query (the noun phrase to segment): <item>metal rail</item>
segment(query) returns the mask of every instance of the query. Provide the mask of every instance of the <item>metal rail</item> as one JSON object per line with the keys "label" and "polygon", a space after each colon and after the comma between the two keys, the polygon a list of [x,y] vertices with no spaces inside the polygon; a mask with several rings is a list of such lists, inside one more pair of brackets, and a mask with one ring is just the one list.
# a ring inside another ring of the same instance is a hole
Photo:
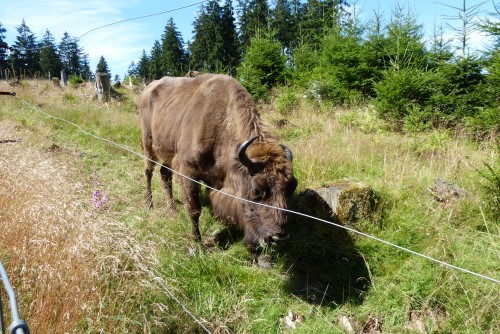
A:
{"label": "metal rail", "polygon": [[[30,334],[29,328],[26,322],[19,318],[19,314],[17,304],[15,293],[9,281],[7,274],[3,265],[0,260],[0,276],[2,280],[9,299],[10,305],[11,314],[12,322],[8,329],[10,334]],[[3,316],[3,307],[1,298],[0,294],[0,321],[1,333],[5,334],[5,330]]]}

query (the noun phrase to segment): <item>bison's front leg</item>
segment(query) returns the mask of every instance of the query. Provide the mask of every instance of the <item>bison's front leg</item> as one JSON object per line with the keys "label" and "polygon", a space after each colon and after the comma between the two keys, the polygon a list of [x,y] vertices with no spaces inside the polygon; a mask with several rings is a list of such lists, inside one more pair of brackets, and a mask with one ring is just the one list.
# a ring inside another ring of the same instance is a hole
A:
{"label": "bison's front leg", "polygon": [[192,226],[192,234],[196,241],[201,242],[201,234],[199,228],[199,218],[201,214],[200,192],[200,188],[199,184],[185,178],[182,179],[182,184],[186,206],[191,220]]}
{"label": "bison's front leg", "polygon": [[167,208],[168,212],[172,215],[175,214],[176,210],[173,197],[172,184],[172,173],[171,169],[170,169],[164,165],[162,165],[160,169],[161,178],[167,201]]}

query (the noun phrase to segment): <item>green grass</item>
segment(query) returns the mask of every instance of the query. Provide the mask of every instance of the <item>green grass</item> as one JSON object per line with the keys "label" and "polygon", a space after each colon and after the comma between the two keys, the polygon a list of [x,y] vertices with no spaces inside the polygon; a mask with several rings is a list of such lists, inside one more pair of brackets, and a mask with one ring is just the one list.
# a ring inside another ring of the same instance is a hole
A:
{"label": "green grass", "polygon": [[[270,252],[277,262],[274,268],[266,270],[251,263],[249,255],[238,236],[217,248],[202,250],[190,240],[190,224],[182,204],[178,204],[179,213],[174,217],[167,218],[157,171],[153,183],[154,211],[145,210],[143,199],[143,160],[107,143],[91,138],[69,124],[48,118],[15,99],[6,99],[0,108],[0,120],[13,119],[40,139],[33,144],[43,150],[53,144],[74,156],[70,163],[82,164],[81,174],[73,181],[83,183],[82,210],[92,210],[90,198],[96,187],[95,174],[99,181],[99,187],[109,199],[109,212],[93,213],[132,230],[135,237],[124,247],[137,256],[153,256],[146,269],[139,260],[122,253],[116,273],[105,279],[99,289],[107,304],[82,315],[79,331],[91,333],[105,331],[119,333],[181,333],[204,332],[155,280],[159,279],[211,332],[258,333],[343,333],[340,317],[349,316],[358,331],[370,319],[377,318],[382,324],[382,331],[389,333],[418,333],[417,325],[421,323],[428,332],[492,333],[500,327],[499,285],[495,283],[423,259],[368,238],[353,234],[332,226],[298,216],[292,219],[292,238],[288,244]],[[289,98],[264,106],[264,116],[272,125],[286,116],[286,124],[276,130],[294,152],[294,169],[299,182],[298,192],[327,185],[335,179],[352,178],[370,185],[380,198],[379,213],[372,221],[359,221],[355,227],[367,233],[455,265],[499,279],[499,223],[493,212],[488,184],[475,167],[487,164],[498,176],[499,154],[496,145],[486,142],[479,144],[451,133],[436,130],[408,135],[393,132],[367,108],[352,110],[319,109],[305,101],[293,101],[293,112],[283,107]],[[26,89],[17,95],[45,112],[74,122],[87,131],[140,152],[139,112],[133,102],[138,97],[124,90],[125,102],[105,105],[78,96],[77,90],[62,91],[46,86],[40,94]],[[436,202],[427,190],[438,176],[452,182],[474,195],[448,206]],[[213,219],[209,208],[204,208],[201,219],[203,239],[224,228],[223,224]],[[295,331],[286,326],[284,320],[290,311],[301,319]],[[146,272],[139,280],[128,274],[137,270]],[[179,188],[175,186],[174,195],[179,198]],[[26,296],[17,296],[22,303]]]}

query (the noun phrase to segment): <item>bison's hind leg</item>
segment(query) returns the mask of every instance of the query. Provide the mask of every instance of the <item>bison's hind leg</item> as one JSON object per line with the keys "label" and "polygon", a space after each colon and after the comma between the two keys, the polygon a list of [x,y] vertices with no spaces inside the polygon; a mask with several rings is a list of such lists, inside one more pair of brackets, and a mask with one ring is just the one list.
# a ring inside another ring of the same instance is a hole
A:
{"label": "bison's hind leg", "polygon": [[164,162],[161,167],[160,170],[161,178],[167,201],[167,208],[168,212],[172,215],[176,213],[175,202],[174,204],[172,185],[172,171],[169,166],[164,165],[167,164]]}

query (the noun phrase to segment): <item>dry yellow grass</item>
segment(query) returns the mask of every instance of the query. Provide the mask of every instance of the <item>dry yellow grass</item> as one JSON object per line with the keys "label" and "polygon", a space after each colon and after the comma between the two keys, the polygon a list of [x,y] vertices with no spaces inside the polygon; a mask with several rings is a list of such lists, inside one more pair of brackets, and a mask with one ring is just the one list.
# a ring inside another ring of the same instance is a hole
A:
{"label": "dry yellow grass", "polygon": [[[140,242],[136,236],[104,212],[95,211],[91,203],[92,181],[83,171],[78,169],[77,157],[70,152],[50,149],[51,145],[49,141],[33,131],[29,131],[14,121],[0,120],[0,139],[23,139],[19,142],[0,144],[0,258],[4,263],[17,294],[21,318],[26,319],[33,333],[78,333],[85,329],[91,332],[123,332],[120,328],[127,319],[118,321],[110,319],[117,308],[125,309],[144,284],[153,286],[147,269],[155,266],[154,245],[148,245],[148,250],[144,251],[144,242]],[[148,320],[143,324],[147,328]]]}

